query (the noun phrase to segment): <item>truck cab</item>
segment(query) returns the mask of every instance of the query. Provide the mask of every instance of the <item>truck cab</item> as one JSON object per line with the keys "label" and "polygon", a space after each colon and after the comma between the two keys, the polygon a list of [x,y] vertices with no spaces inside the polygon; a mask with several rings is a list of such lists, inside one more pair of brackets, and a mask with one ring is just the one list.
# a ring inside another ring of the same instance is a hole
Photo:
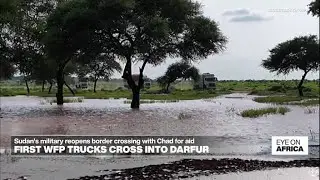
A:
{"label": "truck cab", "polygon": [[87,89],[89,85],[88,86],[89,82],[88,78],[82,78],[80,79],[76,82],[76,88],[79,89]]}
{"label": "truck cab", "polygon": [[205,74],[200,75],[200,77],[198,81],[194,83],[194,89],[216,89],[216,85],[217,79],[214,74],[207,73],[203,73]]}

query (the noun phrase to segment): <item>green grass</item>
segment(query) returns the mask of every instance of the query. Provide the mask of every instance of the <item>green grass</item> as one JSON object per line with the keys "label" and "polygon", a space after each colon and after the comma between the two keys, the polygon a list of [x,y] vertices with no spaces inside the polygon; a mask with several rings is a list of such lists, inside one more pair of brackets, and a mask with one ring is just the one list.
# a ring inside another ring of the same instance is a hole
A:
{"label": "green grass", "polygon": [[297,105],[306,106],[319,105],[319,99],[310,99],[310,97],[305,97],[287,96],[268,96],[266,97],[260,97],[254,98],[254,101],[261,103],[267,103],[280,104]]}
{"label": "green grass", "polygon": [[254,101],[261,103],[268,103],[283,104],[294,101],[299,101],[303,100],[303,98],[294,96],[269,96],[265,97],[258,97],[254,98]]}
{"label": "green grass", "polygon": [[243,117],[256,118],[264,115],[271,114],[280,114],[284,115],[286,113],[290,111],[290,109],[286,107],[268,107],[270,108],[253,109],[246,110],[242,112],[241,111],[241,116]]}
{"label": "green grass", "polygon": [[[159,93],[161,88],[154,82],[149,90],[141,91],[141,99],[158,100],[187,100],[209,98],[215,97],[219,95],[238,92],[248,93],[254,95],[260,95],[269,96],[280,95],[292,98],[297,98],[297,91],[296,86],[299,81],[274,81],[263,80],[259,81],[221,81],[217,82],[217,91],[198,91],[192,90],[192,83],[188,81],[179,82],[174,85],[176,90],[169,94],[163,94]],[[76,92],[76,96],[82,96],[88,99],[106,99],[113,98],[117,99],[122,98],[126,98],[130,99],[132,95],[131,91],[121,89],[123,82],[113,80],[109,82],[103,81],[99,81],[97,85],[97,93],[95,93],[91,90],[79,90]],[[10,81],[0,82],[0,96],[7,96],[26,95],[27,93],[24,83],[20,85],[16,82]],[[308,97],[319,97],[319,84],[315,81],[305,81],[304,85],[304,94]],[[33,83],[29,83],[30,91],[30,95],[44,97],[55,97],[55,91],[53,88],[51,94],[47,94],[48,86],[46,86],[45,92],[41,92],[41,85],[37,85]],[[64,92],[65,97],[73,96],[65,87]],[[282,103],[290,102],[291,100],[282,102]],[[280,99],[278,103],[282,104]],[[265,102],[269,102],[267,99]],[[275,100],[269,100],[272,102]]]}
{"label": "green grass", "polygon": [[294,102],[288,104],[293,105],[308,106],[315,106],[320,104],[320,103],[319,99],[307,99],[309,100],[305,100],[298,102]]}
{"label": "green grass", "polygon": [[[147,91],[141,91],[140,99],[157,100],[189,100],[198,99],[211,98],[216,97],[223,94],[228,94],[232,92],[227,91],[221,92],[223,91],[212,91],[208,90],[204,91],[186,90],[176,90],[169,94],[151,93]],[[113,90],[97,91],[95,94],[93,91],[89,91],[85,90],[87,91],[80,91],[76,92],[76,96],[81,96],[85,98],[86,99],[108,99],[112,98],[116,99],[123,98],[131,99],[133,93],[129,90]],[[20,91],[9,91],[5,90],[7,91],[1,91],[1,96],[5,96],[26,95],[26,92]],[[31,91],[30,94],[31,96],[48,97],[55,97],[55,93],[48,94],[47,92],[35,91]],[[71,97],[73,96],[69,91],[65,90],[64,93],[64,97]]]}
{"label": "green grass", "polygon": [[223,91],[205,91],[187,90],[176,90],[169,94],[152,94],[142,93],[141,95],[141,99],[160,100],[191,100],[198,99],[213,98],[224,94],[228,94],[231,93],[227,91],[221,92]]}

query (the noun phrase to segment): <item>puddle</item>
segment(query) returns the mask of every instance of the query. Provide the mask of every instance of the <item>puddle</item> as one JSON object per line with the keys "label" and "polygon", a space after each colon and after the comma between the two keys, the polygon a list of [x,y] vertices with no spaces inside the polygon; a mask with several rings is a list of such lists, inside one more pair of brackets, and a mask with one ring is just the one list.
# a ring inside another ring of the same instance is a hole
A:
{"label": "puddle", "polygon": [[[279,157],[283,159],[291,158],[296,159],[319,158],[319,141],[312,139],[310,132],[319,132],[319,109],[315,109],[315,113],[306,113],[303,107],[287,105],[292,110],[284,115],[270,115],[248,120],[238,115],[242,111],[248,109],[269,107],[269,104],[257,103],[251,100],[256,96],[240,94],[233,94],[215,98],[215,99],[181,101],[169,103],[156,102],[152,103],[142,103],[139,111],[133,111],[128,104],[124,103],[125,99],[84,99],[82,103],[67,103],[61,106],[40,103],[43,98],[35,97],[1,97],[1,149],[10,147],[10,135],[141,135],[182,135],[212,136],[214,140],[211,156],[218,157],[224,156],[229,157],[260,158],[271,159],[271,136],[310,136],[309,156],[289,157]],[[159,164],[183,158],[178,156],[170,157],[145,156],[139,157],[122,157],[108,158],[86,157],[72,157],[56,158],[50,157],[40,158],[13,158],[8,155],[1,155],[1,177],[6,178],[24,176],[31,176],[27,179],[66,179],[95,174],[98,169],[139,167],[152,164]]]}

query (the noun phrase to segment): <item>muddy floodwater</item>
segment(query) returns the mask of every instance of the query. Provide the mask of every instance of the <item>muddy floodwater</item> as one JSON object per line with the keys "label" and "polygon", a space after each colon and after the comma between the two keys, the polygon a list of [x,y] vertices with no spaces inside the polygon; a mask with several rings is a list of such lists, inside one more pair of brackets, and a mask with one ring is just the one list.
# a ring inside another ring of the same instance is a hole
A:
{"label": "muddy floodwater", "polygon": [[[288,106],[291,111],[284,115],[270,115],[252,119],[239,116],[241,110],[273,106],[269,104],[256,103],[252,100],[253,96],[242,94],[230,94],[213,99],[181,101],[177,102],[142,104],[139,110],[131,110],[129,104],[124,103],[125,99],[108,100],[86,99],[81,103],[67,103],[61,106],[43,102],[43,98],[35,97],[1,97],[1,116],[1,179],[23,177],[34,180],[60,180],[76,178],[87,176],[98,176],[106,173],[108,169],[126,169],[167,163],[187,158],[197,159],[202,158],[229,158],[273,160],[287,161],[292,160],[304,160],[312,158],[319,158],[319,143],[318,134],[313,138],[310,132],[319,133],[319,106],[312,107],[313,111],[306,111],[306,108],[297,106]],[[106,158],[100,157],[44,157],[32,158],[12,157],[4,152],[10,145],[10,135],[41,135],[51,135],[171,135],[212,136],[213,141],[210,149],[211,157],[186,157],[178,156],[166,157],[160,156],[110,157]],[[309,156],[276,156],[271,156],[271,136],[309,136]],[[291,180],[298,179],[292,172],[298,172],[289,168],[285,169],[240,173],[231,173],[223,175],[198,176],[191,179],[254,179],[258,176],[262,177],[267,174],[265,179],[285,179],[283,174],[287,174]],[[299,177],[306,179],[319,178],[319,169],[315,167],[299,168]]]}

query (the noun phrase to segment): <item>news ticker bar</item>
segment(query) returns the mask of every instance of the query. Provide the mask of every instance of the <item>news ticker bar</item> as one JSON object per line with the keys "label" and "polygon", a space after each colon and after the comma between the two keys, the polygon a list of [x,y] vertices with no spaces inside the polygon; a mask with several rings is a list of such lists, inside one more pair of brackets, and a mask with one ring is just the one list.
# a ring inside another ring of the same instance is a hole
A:
{"label": "news ticker bar", "polygon": [[176,154],[191,155],[204,155],[210,153],[210,143],[213,137],[203,136],[11,136],[11,154],[14,155],[85,155],[123,155],[127,154],[136,155],[142,154],[163,155],[172,155]]}
{"label": "news ticker bar", "polygon": [[[217,137],[209,136],[48,136],[11,136],[11,155],[20,155],[24,156],[33,155],[100,155],[141,155],[139,154],[148,155],[208,155],[214,153],[212,149],[218,144],[221,143],[221,139],[217,141]],[[270,141],[271,149],[270,155],[308,155],[308,136],[272,136]],[[236,144],[234,148],[236,149]]]}

